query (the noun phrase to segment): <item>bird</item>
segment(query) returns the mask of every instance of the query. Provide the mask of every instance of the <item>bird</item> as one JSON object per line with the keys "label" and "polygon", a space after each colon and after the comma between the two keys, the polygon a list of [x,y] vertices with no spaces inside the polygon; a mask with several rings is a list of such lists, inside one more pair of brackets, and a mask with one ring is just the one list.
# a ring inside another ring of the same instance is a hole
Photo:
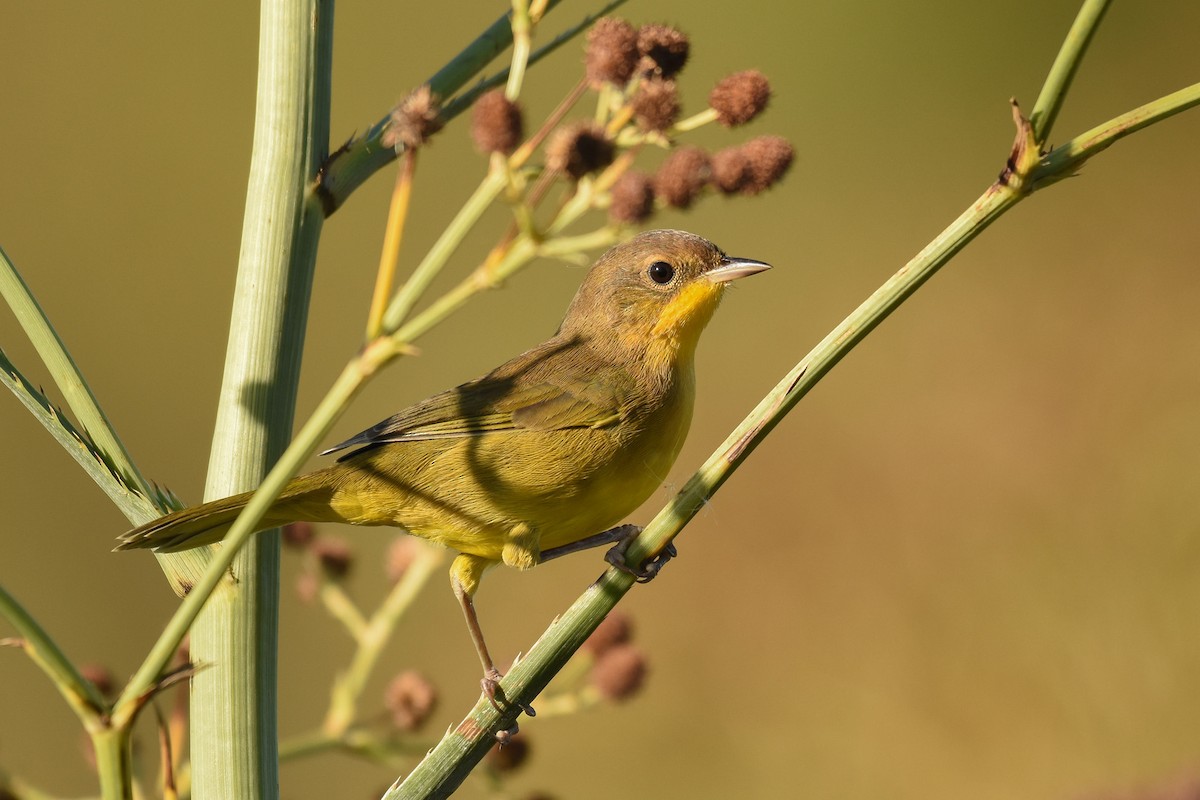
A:
{"label": "bird", "polygon": [[[627,538],[637,526],[614,526],[643,503],[661,485],[680,452],[691,423],[695,394],[694,357],[698,341],[730,282],[771,268],[762,261],[731,257],[699,235],[677,230],[652,230],[612,247],[591,266],[554,336],[478,378],[414,404],[322,453],[341,453],[335,464],[293,478],[257,525],[260,531],[299,521],[394,527],[456,551],[449,577],[484,672],[480,687],[495,707],[500,674],[486,646],[473,601],[484,572],[500,563],[523,571],[559,555]],[[146,549],[170,553],[220,541],[253,494],[244,493],[172,513],[121,535],[117,550]],[[618,559],[611,563],[644,576]]]}

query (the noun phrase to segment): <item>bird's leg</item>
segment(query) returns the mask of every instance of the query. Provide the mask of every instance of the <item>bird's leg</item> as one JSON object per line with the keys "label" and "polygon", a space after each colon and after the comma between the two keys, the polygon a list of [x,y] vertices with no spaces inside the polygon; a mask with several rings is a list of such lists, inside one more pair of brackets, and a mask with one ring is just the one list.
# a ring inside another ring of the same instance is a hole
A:
{"label": "bird's leg", "polygon": [[[472,599],[483,571],[490,564],[486,560],[466,554],[460,554],[451,565],[451,582],[452,588],[461,605],[467,626],[482,666],[484,675],[480,682],[482,691],[496,711],[504,711],[497,699],[499,683],[503,676],[495,666],[486,644]],[[517,703],[518,707],[529,716],[535,716],[535,712],[531,705]]]}
{"label": "bird's leg", "polygon": [[679,554],[673,543],[668,543],[660,552],[647,559],[639,566],[632,566],[626,562],[626,555],[628,548],[642,530],[639,526],[627,525],[622,528],[632,528],[633,530],[620,537],[616,544],[604,555],[607,563],[619,570],[635,577],[637,583],[647,583],[654,579],[665,564]]}
{"label": "bird's leg", "polygon": [[595,534],[586,537],[575,542],[542,551],[540,557],[541,562],[604,545],[626,540],[632,540],[643,529],[639,526],[631,524],[626,524]]}

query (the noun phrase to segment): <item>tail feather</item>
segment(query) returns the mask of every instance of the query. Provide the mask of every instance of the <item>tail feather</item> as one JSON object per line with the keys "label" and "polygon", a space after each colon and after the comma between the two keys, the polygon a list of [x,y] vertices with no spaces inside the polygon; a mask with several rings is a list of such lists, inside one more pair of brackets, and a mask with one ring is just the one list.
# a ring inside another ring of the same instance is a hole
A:
{"label": "tail feather", "polygon": [[[152,549],[158,552],[175,552],[215,543],[223,539],[229,529],[252,497],[253,492],[247,492],[174,512],[127,532],[119,537],[115,550]],[[304,520],[320,521],[322,517],[314,515],[313,510],[329,506],[312,496],[326,490],[321,481],[313,481],[314,475],[307,475],[293,480],[256,527],[256,532],[291,522]]]}

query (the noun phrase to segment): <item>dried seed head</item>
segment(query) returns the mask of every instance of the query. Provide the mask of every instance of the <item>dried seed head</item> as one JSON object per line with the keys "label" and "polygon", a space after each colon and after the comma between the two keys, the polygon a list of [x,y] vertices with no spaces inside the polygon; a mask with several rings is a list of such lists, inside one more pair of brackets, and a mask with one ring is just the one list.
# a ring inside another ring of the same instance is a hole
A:
{"label": "dried seed head", "polygon": [[518,733],[502,743],[498,742],[489,752],[487,758],[492,769],[498,773],[510,773],[522,766],[528,759],[530,751],[529,737],[523,733]]}
{"label": "dried seed head", "polygon": [[633,110],[639,126],[642,130],[664,131],[676,121],[680,112],[680,102],[675,81],[656,78],[651,78],[642,84],[632,102]]}
{"label": "dried seed head", "polygon": [[630,171],[617,180],[611,191],[611,200],[609,208],[609,216],[615,223],[634,224],[641,223],[651,216],[654,208],[654,191],[650,177],[643,173]]}
{"label": "dried seed head", "polygon": [[413,537],[406,535],[398,535],[388,548],[385,566],[385,571],[388,578],[392,583],[398,582],[418,555],[421,544]]}
{"label": "dried seed head", "polygon": [[637,70],[644,74],[651,74],[666,78],[672,78],[684,68],[689,55],[690,43],[687,36],[679,30],[665,25],[649,24],[641,27],[638,32],[638,49],[641,55]]}
{"label": "dried seed head", "polygon": [[618,645],[625,644],[632,638],[633,626],[632,618],[622,612],[614,610],[610,612],[581,647],[596,657]]}
{"label": "dried seed head", "polygon": [[349,572],[353,564],[353,553],[348,543],[341,539],[327,537],[315,540],[311,546],[312,550],[319,560],[320,565],[327,576],[334,579],[344,578]]}
{"label": "dried seed head", "polygon": [[308,522],[294,522],[282,527],[282,543],[286,546],[299,550],[306,549],[312,542],[315,536],[315,526]]}
{"label": "dried seed head", "polygon": [[395,676],[387,686],[384,698],[385,706],[392,715],[392,723],[398,729],[404,731],[413,731],[420,727],[432,713],[437,703],[437,691],[433,684],[423,675],[415,670],[407,670]]}
{"label": "dried seed head", "polygon": [[587,174],[601,169],[611,163],[614,157],[614,144],[606,137],[602,128],[590,123],[579,123],[562,128],[556,132],[547,147],[547,164],[549,168],[567,175],[577,181]]}
{"label": "dried seed head", "polygon": [[622,86],[627,82],[637,68],[640,55],[638,48],[638,31],[629,23],[613,16],[599,19],[588,32],[585,59],[586,76],[590,85],[596,89],[606,82]]}
{"label": "dried seed head", "polygon": [[423,85],[410,94],[392,111],[390,125],[380,138],[384,146],[395,148],[402,144],[407,148],[416,148],[425,143],[431,135],[440,130],[443,124],[439,116],[440,106],[439,101],[428,85]]}
{"label": "dried seed head", "polygon": [[635,695],[644,683],[647,671],[646,658],[640,649],[630,644],[620,644],[604,652],[597,660],[590,674],[590,681],[604,698],[614,701],[623,701]]}
{"label": "dried seed head", "polygon": [[771,90],[769,82],[765,75],[756,70],[748,70],[729,75],[718,83],[710,93],[709,104],[717,113],[719,122],[727,128],[745,124],[766,109],[771,96]]}
{"label": "dried seed head", "polygon": [[766,135],[752,139],[740,147],[749,161],[751,176],[741,189],[744,194],[753,195],[765,190],[781,179],[790,167],[794,159],[794,149],[787,140],[778,136]]}
{"label": "dried seed head", "polygon": [[102,697],[110,698],[115,694],[116,682],[112,673],[107,667],[97,664],[87,664],[80,667],[80,674],[94,685]]}
{"label": "dried seed head", "polygon": [[724,194],[732,194],[743,190],[747,183],[751,180],[752,172],[749,158],[740,147],[730,147],[719,151],[712,156],[711,163],[711,181],[715,188]]}
{"label": "dried seed head", "polygon": [[654,194],[673,208],[688,209],[709,179],[709,157],[705,151],[696,146],[686,146],[678,149],[667,158],[660,166],[654,177]]}
{"label": "dried seed head", "polygon": [[499,152],[507,155],[513,152],[523,139],[523,120],[521,111],[518,105],[507,98],[502,90],[497,89],[482,95],[476,102],[473,109],[471,134],[477,149],[485,153]]}

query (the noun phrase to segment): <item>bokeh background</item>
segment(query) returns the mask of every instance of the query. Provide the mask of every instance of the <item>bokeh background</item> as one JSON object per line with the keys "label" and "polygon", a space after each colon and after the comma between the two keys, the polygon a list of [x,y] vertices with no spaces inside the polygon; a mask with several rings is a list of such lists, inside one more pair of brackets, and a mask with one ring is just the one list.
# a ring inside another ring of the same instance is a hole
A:
{"label": "bokeh background", "polygon": [[[1200,282],[1195,187],[1200,181],[1200,112],[1191,112],[1118,143],[1073,178],[1035,196],[985,233],[828,376],[684,532],[677,564],[624,602],[653,665],[647,688],[632,702],[579,715],[523,722],[535,749],[509,796],[543,788],[558,797],[1130,798],[1200,776]],[[200,497],[223,359],[252,130],[257,19],[253,3],[197,4],[9,3],[3,13],[0,239],[55,322],[143,471],[191,501]],[[635,22],[670,21],[693,35],[692,60],[681,81],[687,111],[699,110],[719,76],[754,66],[774,81],[772,111],[743,131],[704,130],[689,139],[712,148],[770,131],[790,138],[799,156],[787,182],[765,195],[660,215],[655,224],[690,229],[777,268],[738,287],[709,328],[699,356],[700,399],[690,439],[666,487],[635,517],[645,522],[758,399],[820,337],[972,201],[1001,170],[1012,137],[1008,97],[1029,108],[1078,4],[1070,0],[706,4],[635,0],[619,12]],[[151,557],[108,553],[125,520],[13,399],[0,396],[1,579],[74,658],[130,673],[176,604]],[[332,130],[338,142],[365,128],[506,8],[506,3],[342,3],[337,10]],[[375,381],[338,428],[348,435],[437,390],[473,377],[552,332],[583,268],[542,261],[423,339],[423,357],[405,360]],[[1200,5],[1182,0],[1114,4],[1090,51],[1052,137],[1056,142],[1200,78],[1195,41]],[[360,340],[392,172],[374,178],[325,226],[298,412],[306,416]],[[0,650],[0,766],[65,797],[94,792],[75,720],[50,685],[18,650]],[[413,666],[437,678],[443,701],[427,735],[454,724],[476,699],[476,666],[452,593],[436,578],[401,627],[369,696],[378,698],[388,674]],[[286,735],[316,726],[350,644],[323,612],[295,600],[296,561],[285,560],[280,725]],[[495,570],[478,599],[494,651],[508,655],[526,647],[600,571],[599,555],[580,555],[525,574]],[[459,120],[423,157],[404,257],[410,266],[474,186],[485,168]],[[395,775],[341,755],[284,766],[281,789],[286,798],[369,797]],[[532,72],[525,101],[531,119],[546,113],[580,74],[581,47],[571,45]],[[381,532],[336,531],[351,536],[359,558],[349,587],[368,608],[383,594]],[[35,381],[50,385],[10,314],[0,312],[0,344]],[[506,221],[499,211],[463,251],[452,278],[469,271]],[[598,4],[567,2],[550,16],[542,40]],[[487,796],[477,780],[461,796]]]}

